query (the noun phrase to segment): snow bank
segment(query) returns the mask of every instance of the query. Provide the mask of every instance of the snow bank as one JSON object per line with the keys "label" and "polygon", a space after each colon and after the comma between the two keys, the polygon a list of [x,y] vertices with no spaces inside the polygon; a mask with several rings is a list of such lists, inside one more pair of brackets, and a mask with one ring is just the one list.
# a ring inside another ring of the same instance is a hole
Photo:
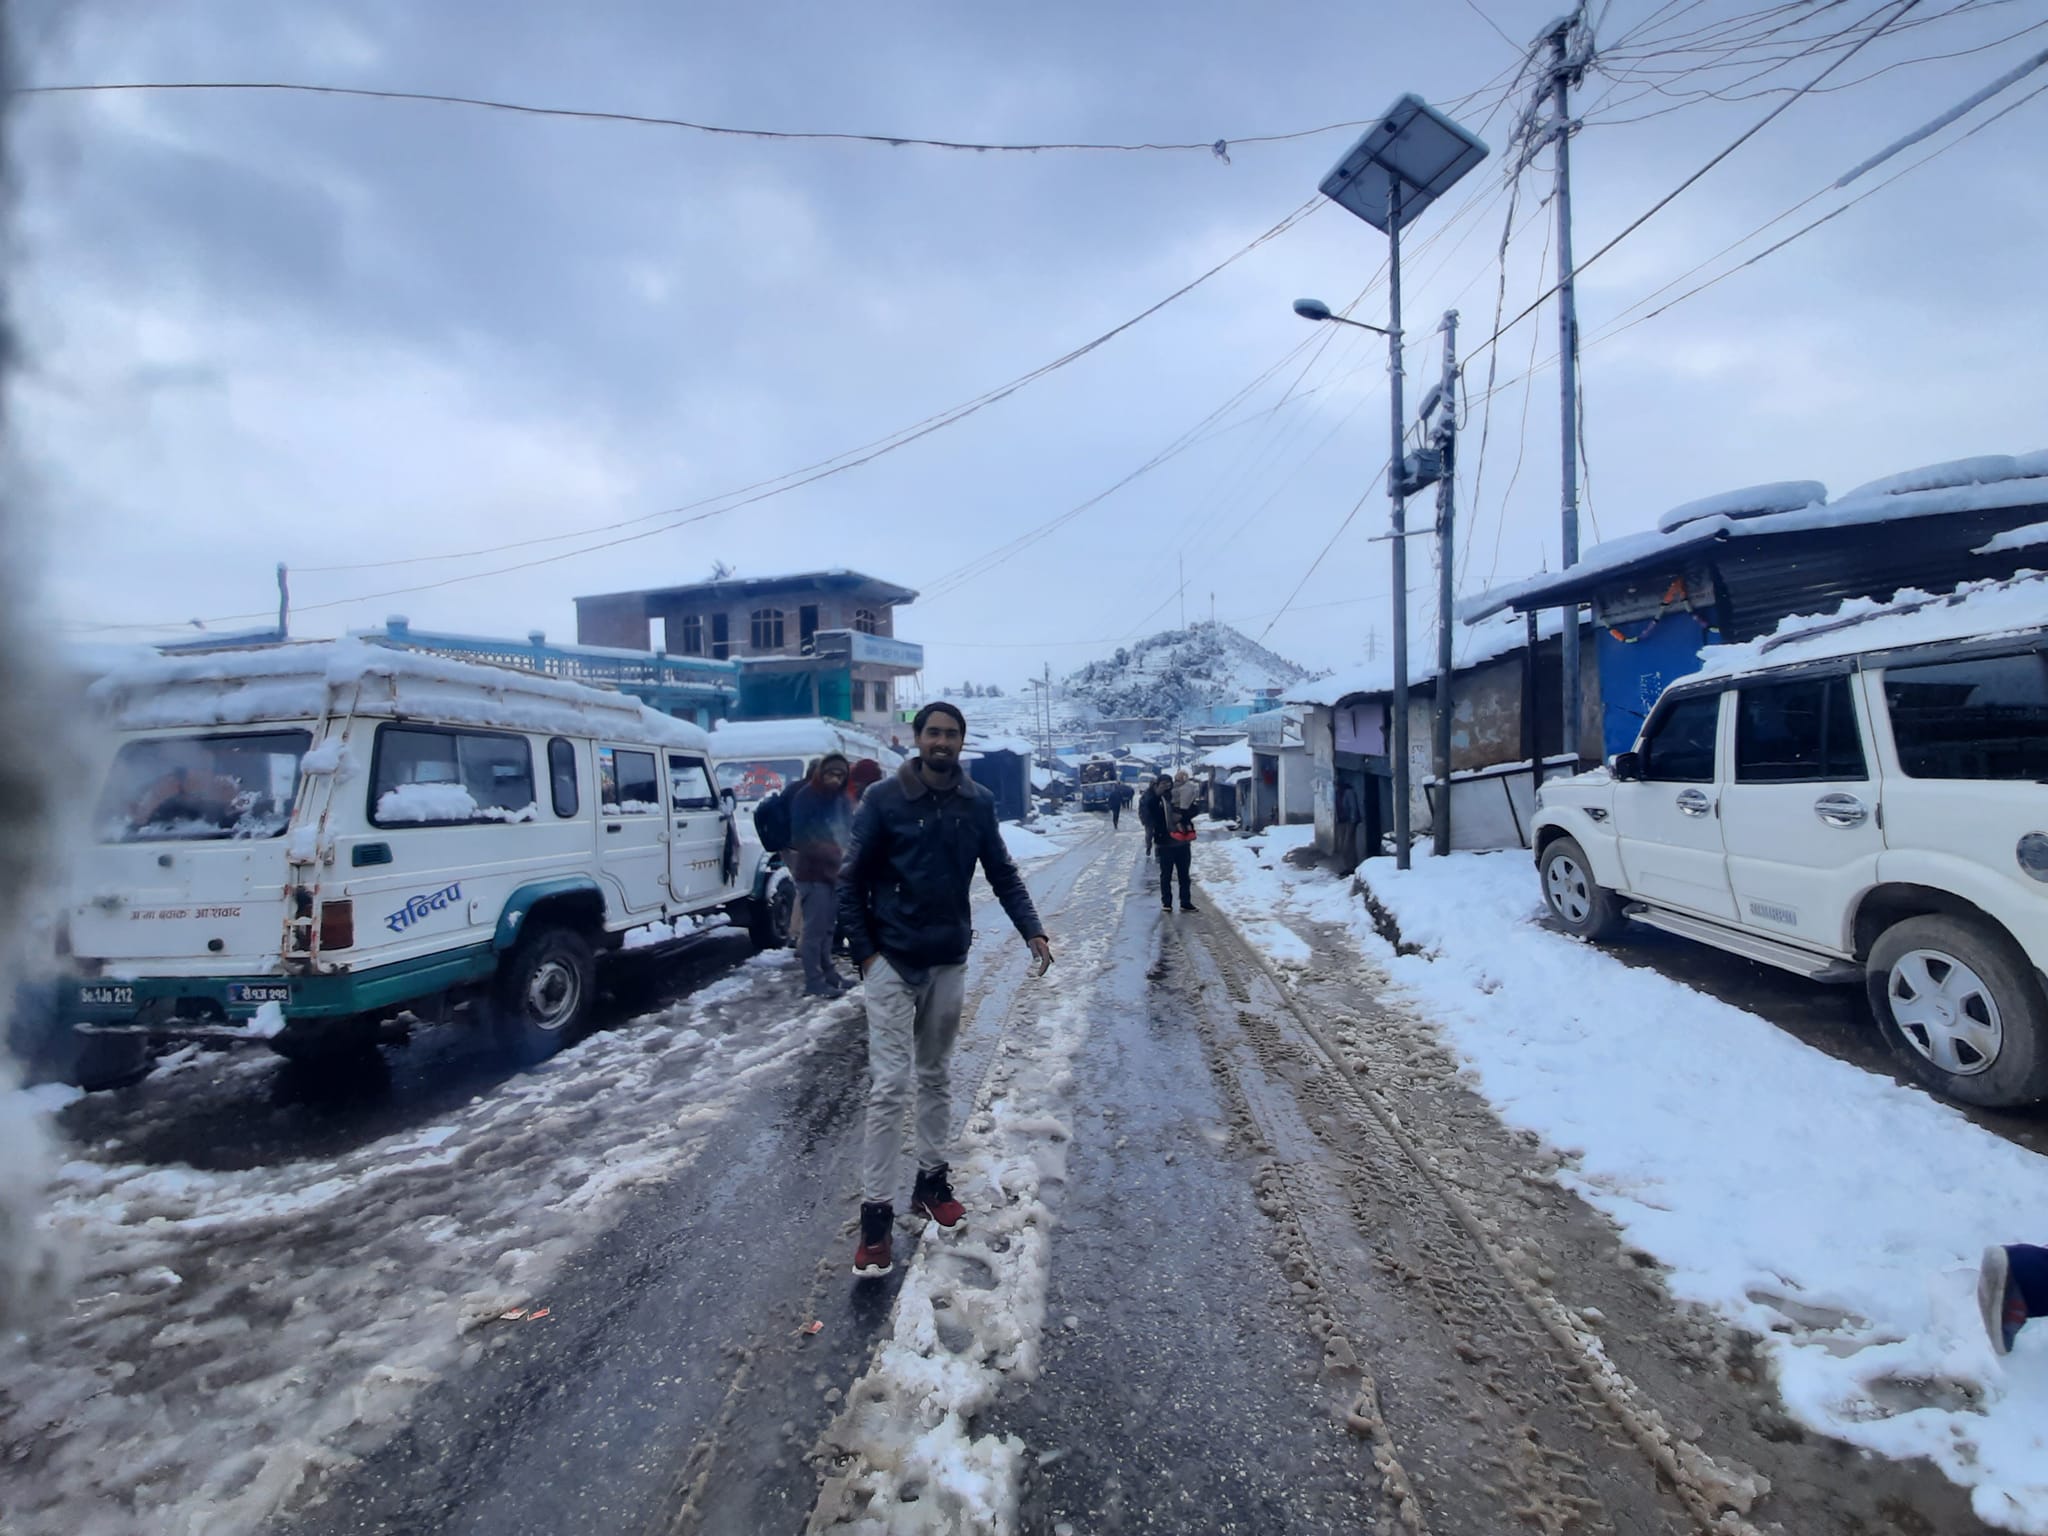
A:
{"label": "snow bank", "polygon": [[1506,1123],[1538,1133],[1571,1161],[1559,1180],[1615,1221],[1629,1241],[1668,1267],[1668,1288],[1762,1338],[1788,1410],[1809,1427],[1890,1458],[1927,1458],[1971,1492],[1981,1518],[2023,1532],[2048,1532],[2048,1325],[2029,1329],[2006,1361],[1993,1354],[1974,1309],[1974,1265],[1987,1243],[2048,1238],[2048,1162],[1977,1127],[1938,1101],[1810,1049],[1760,1018],[1539,926],[1539,887],[1525,855],[1472,853],[1420,860],[1406,873],[1376,860],[1360,871],[1416,955],[1397,955],[1344,884],[1321,874],[1262,868],[1247,843],[1204,849],[1211,896],[1234,916],[1266,917],[1278,905],[1341,926],[1441,1030]]}
{"label": "snow bank", "polygon": [[1063,851],[1061,844],[1037,831],[1027,828],[1016,822],[1002,822],[1000,828],[1005,845],[1014,860],[1021,862],[1049,857]]}

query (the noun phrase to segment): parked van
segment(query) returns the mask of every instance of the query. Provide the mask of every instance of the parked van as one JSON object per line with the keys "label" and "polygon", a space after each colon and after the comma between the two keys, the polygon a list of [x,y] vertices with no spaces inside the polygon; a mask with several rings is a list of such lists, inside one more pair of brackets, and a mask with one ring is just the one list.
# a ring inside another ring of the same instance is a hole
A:
{"label": "parked van", "polygon": [[849,723],[822,718],[718,722],[711,733],[720,789],[731,789],[743,809],[803,778],[809,764],[829,752],[842,752],[850,762],[873,759],[887,774],[899,767],[904,754]]}
{"label": "parked van", "polygon": [[115,738],[75,883],[66,936],[75,974],[60,1005],[84,1034],[260,1039],[285,1056],[301,1059],[366,1048],[399,1013],[435,1020],[468,1003],[523,1063],[550,1056],[589,1016],[596,959],[722,913],[748,929],[758,947],[786,943],[794,889],[720,795],[707,734],[626,697],[535,674],[347,641],[153,658],[105,677],[88,694]]}

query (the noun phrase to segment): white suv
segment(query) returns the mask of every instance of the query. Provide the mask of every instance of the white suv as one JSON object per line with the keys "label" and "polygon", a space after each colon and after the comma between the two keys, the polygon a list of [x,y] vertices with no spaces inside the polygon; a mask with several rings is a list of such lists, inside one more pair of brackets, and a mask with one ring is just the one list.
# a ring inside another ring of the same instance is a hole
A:
{"label": "white suv", "polygon": [[[1665,691],[1631,750],[1604,769],[1543,785],[1534,826],[1536,859],[1547,907],[1568,932],[1598,940],[1633,919],[1820,980],[1865,982],[1879,1025],[1911,1069],[1936,1091],[1973,1104],[2007,1107],[2048,1098],[2048,630],[2042,621],[2047,583],[2024,577],[1991,593],[1997,605],[1971,620],[1969,599],[1922,602],[1823,624],[1736,649]],[[2003,629],[1984,620],[2018,615],[2032,622]]]}

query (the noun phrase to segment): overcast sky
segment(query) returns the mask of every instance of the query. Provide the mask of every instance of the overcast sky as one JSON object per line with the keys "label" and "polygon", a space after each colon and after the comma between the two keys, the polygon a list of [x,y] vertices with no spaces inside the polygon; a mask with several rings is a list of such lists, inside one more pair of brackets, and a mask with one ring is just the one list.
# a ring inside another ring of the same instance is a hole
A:
{"label": "overcast sky", "polygon": [[[416,626],[572,639],[574,595],[702,579],[718,559],[749,575],[846,565],[934,593],[899,615],[899,633],[928,646],[928,685],[1064,671],[1179,616],[1216,613],[1258,638],[1365,490],[1376,490],[1265,641],[1311,667],[1352,664],[1386,635],[1385,359],[1377,338],[1297,320],[1295,296],[1350,302],[1382,266],[1385,238],[1329,204],[1103,348],[970,418],[867,465],[702,523],[592,531],[770,479],[887,435],[1037,367],[1160,300],[1307,202],[1356,129],[1206,153],[987,153],[759,140],[388,101],[191,93],[40,97],[22,112],[15,308],[29,360],[11,407],[43,524],[50,616],[85,638],[130,638],[91,626],[227,619],[273,607],[275,563],[293,566],[298,633],[335,633],[403,612]],[[752,126],[1010,142],[1233,140],[1376,116],[1405,90],[1457,109],[1496,154],[1409,231],[1406,289],[1411,401],[1437,373],[1436,318],[1454,304],[1470,346],[1493,330],[1517,55],[1563,0],[1322,4],[746,5],[468,3],[51,1],[18,7],[28,82],[279,80],[462,94]],[[1914,60],[1862,85],[1806,96],[1580,278],[1591,541],[1650,526],[1669,505],[1750,482],[1816,478],[1836,492],[1916,463],[2047,446],[2048,96],[2036,100],[1753,268],[1617,336],[1604,333],[1636,303],[2048,43],[2039,0],[1924,0],[1827,83]],[[1835,55],[1683,78],[1676,37],[1765,10],[1764,0],[1595,0],[1615,72],[1588,76],[1571,157],[1581,261],[1778,102],[1644,93],[1804,84]],[[1470,413],[1460,475],[1463,591],[1558,563],[1558,407],[1551,306],[1469,361],[1468,393],[1539,370]],[[1524,179],[1505,271],[1508,318],[1543,291],[1549,157]],[[1197,444],[970,581],[956,574],[1118,482],[1264,376]],[[1827,194],[1699,276],[1772,242],[2047,81],[2048,70],[1844,194]],[[1803,36],[1897,8],[1894,0],[1772,7]],[[653,529],[652,535],[528,569],[396,593]],[[482,555],[353,571],[314,568],[482,550]],[[1356,312],[1384,324],[1383,285]]]}

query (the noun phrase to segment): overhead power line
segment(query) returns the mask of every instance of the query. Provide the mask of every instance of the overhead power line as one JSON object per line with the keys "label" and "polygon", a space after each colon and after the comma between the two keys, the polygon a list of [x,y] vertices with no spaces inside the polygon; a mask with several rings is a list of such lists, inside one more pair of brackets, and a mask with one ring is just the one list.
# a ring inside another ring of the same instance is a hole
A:
{"label": "overhead power line", "polygon": [[[669,519],[635,532],[514,563],[394,589],[299,605],[299,612],[318,611],[427,591],[545,565],[650,537],[725,514],[867,464],[960,421],[1089,354],[1181,298],[1260,247],[1282,235],[1323,206],[1320,195],[1305,202],[1268,229],[1190,281],[1123,322],[1057,358],[997,388],[890,437],[799,471],[757,485],[767,487],[702,511],[674,508],[585,532],[603,532],[649,520]],[[106,631],[188,628],[192,620],[100,626]],[[502,553],[526,545],[557,541],[561,535],[498,545],[475,553]],[[204,624],[233,623],[269,616],[267,611],[206,618]],[[406,564],[440,557],[417,557],[378,564]]]}
{"label": "overhead power line", "polygon": [[703,135],[787,142],[844,143],[893,148],[916,148],[983,153],[1113,152],[1206,153],[1228,162],[1228,150],[1241,146],[1291,141],[1370,125],[1372,119],[1337,122],[1311,128],[1182,142],[979,142],[883,133],[752,128],[620,110],[550,106],[450,93],[409,91],[286,81],[141,81],[68,83],[20,88],[20,95],[79,95],[125,93],[161,93],[280,94],[439,105],[528,116],[684,130]]}

